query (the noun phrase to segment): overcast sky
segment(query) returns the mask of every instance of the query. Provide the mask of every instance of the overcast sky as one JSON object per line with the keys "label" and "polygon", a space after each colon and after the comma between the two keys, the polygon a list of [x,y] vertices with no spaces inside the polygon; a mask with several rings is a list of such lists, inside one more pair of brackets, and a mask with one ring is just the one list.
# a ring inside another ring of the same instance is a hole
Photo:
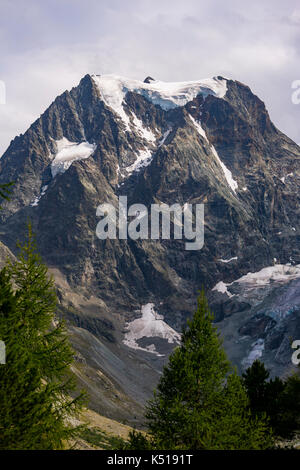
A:
{"label": "overcast sky", "polygon": [[47,108],[57,95],[77,84],[86,73],[114,73],[143,80],[147,75],[166,81],[194,80],[218,75],[239,80],[249,85],[252,89],[266,104],[274,123],[294,140],[300,143],[300,105],[292,104],[292,82],[300,79],[300,0],[236,0],[194,0],[0,0],[0,80],[5,81],[7,93],[6,105],[0,103],[0,155],[4,152],[12,138],[21,133]]}

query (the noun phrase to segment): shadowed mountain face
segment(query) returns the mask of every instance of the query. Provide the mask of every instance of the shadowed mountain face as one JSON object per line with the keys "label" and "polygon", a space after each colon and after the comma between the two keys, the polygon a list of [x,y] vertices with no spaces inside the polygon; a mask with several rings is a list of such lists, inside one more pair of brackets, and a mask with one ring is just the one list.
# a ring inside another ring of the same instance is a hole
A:
{"label": "shadowed mountain face", "polygon": [[[219,77],[207,81],[166,84],[149,78],[143,82],[111,77],[86,75],[77,87],[60,95],[25,134],[14,139],[0,161],[0,182],[15,181],[13,198],[2,205],[1,241],[15,253],[15,239],[24,237],[27,219],[32,219],[41,255],[55,274],[60,304],[58,311],[68,319],[75,346],[85,364],[77,374],[91,389],[93,406],[108,414],[113,417],[139,415],[140,406],[149,395],[164,361],[178,340],[176,334],[194,309],[198,289],[205,285],[230,356],[241,369],[249,364],[254,356],[265,358],[273,373],[285,373],[291,366],[292,351],[288,338],[300,339],[298,277],[297,266],[300,262],[299,185],[300,148],[273,125],[262,101],[244,84]],[[128,204],[141,203],[149,207],[153,203],[205,204],[205,237],[203,249],[196,251],[185,251],[185,240],[99,240],[96,235],[96,207],[103,202],[117,203],[118,196],[127,196]],[[259,286],[237,281],[249,272],[258,273],[262,268],[283,265],[280,278],[272,268]],[[119,390],[132,404],[123,410],[124,398],[112,402],[111,393],[101,405],[97,390],[104,390],[103,377],[109,381],[108,390]],[[273,315],[277,305],[283,296],[286,300],[280,304],[282,315]],[[90,380],[84,375],[89,367]]]}

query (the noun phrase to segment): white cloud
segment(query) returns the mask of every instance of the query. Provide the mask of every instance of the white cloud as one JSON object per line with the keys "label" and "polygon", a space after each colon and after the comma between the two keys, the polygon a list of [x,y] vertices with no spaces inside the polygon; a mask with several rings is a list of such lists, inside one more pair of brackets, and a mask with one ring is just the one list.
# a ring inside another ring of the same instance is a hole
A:
{"label": "white cloud", "polygon": [[289,18],[292,24],[293,22],[296,25],[300,25],[300,10],[298,9],[299,10],[294,10],[292,14],[291,14]]}
{"label": "white cloud", "polygon": [[[296,59],[294,56],[294,50],[291,48],[285,47],[281,45],[267,44],[263,44],[258,42],[247,45],[235,46],[229,51],[229,57],[237,68],[239,63],[244,70],[249,71],[254,70],[257,74],[266,70],[269,72],[278,72],[288,65],[292,63],[292,61]],[[246,62],[244,61],[245,57],[248,58]]]}
{"label": "white cloud", "polygon": [[48,106],[57,95],[77,84],[86,73],[113,73],[143,80],[147,74],[166,81],[194,80],[221,74],[229,78],[235,78],[248,84],[266,103],[272,118],[278,127],[299,142],[300,138],[299,121],[300,106],[293,105],[291,101],[291,83],[300,78],[298,70],[300,55],[300,30],[294,26],[300,17],[297,1],[293,0],[284,4],[278,0],[254,1],[246,7],[241,1],[231,0],[225,3],[218,0],[209,2],[202,0],[191,0],[184,2],[177,0],[133,0],[126,2],[119,0],[72,0],[16,1],[0,0],[0,43],[1,65],[0,80],[5,80],[7,91],[7,105],[0,106],[0,155],[13,137],[26,129]]}

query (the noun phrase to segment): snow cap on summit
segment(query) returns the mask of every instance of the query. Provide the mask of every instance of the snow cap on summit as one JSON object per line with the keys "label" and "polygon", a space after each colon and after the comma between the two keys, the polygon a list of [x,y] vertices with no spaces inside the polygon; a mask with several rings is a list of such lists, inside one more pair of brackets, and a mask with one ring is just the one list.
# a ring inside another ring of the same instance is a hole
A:
{"label": "snow cap on summit", "polygon": [[212,78],[193,81],[177,82],[166,82],[154,80],[149,77],[150,81],[144,82],[115,75],[92,75],[92,78],[98,87],[101,97],[105,104],[114,110],[123,120],[128,127],[129,119],[123,108],[123,101],[128,91],[137,93],[143,96],[149,101],[165,110],[183,106],[200,94],[205,98],[210,94],[218,98],[224,98],[227,91],[227,81],[224,79]]}

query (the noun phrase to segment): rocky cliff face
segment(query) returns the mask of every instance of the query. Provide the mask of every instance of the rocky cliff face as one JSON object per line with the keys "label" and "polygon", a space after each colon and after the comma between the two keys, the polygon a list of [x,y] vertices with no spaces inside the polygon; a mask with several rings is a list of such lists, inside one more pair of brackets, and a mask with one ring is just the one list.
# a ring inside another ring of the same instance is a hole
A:
{"label": "rocky cliff face", "polygon": [[[273,125],[263,102],[241,83],[219,77],[204,81],[167,84],[148,78],[144,83],[112,76],[94,76],[86,75],[77,87],[60,95],[25,134],[14,139],[0,161],[0,182],[15,181],[13,198],[2,206],[1,240],[10,250],[15,251],[15,240],[24,235],[28,218],[32,220],[41,254],[56,274],[61,314],[67,316],[77,349],[92,370],[94,395],[101,386],[94,377],[95,371],[101,371],[114,387],[135,402],[136,413],[157,379],[160,367],[178,340],[177,332],[193,311],[198,290],[203,285],[207,289],[230,356],[241,369],[255,357],[261,356],[275,373],[283,373],[291,367],[290,335],[300,340],[299,321],[298,268],[300,264],[299,219],[300,148]],[[149,207],[153,203],[205,204],[205,240],[200,251],[186,251],[184,240],[99,240],[96,235],[96,207],[103,202],[117,203],[118,196],[127,196],[128,204],[141,203]],[[257,273],[266,267],[275,267],[259,286],[237,281],[248,273]],[[146,370],[143,382],[138,378],[141,370]],[[130,406],[121,416],[133,414]],[[112,410],[120,407],[120,403],[109,404]],[[107,410],[109,398],[99,408]],[[273,314],[280,302],[280,315]],[[281,278],[273,274],[283,269]],[[129,370],[131,379],[124,379]]]}

